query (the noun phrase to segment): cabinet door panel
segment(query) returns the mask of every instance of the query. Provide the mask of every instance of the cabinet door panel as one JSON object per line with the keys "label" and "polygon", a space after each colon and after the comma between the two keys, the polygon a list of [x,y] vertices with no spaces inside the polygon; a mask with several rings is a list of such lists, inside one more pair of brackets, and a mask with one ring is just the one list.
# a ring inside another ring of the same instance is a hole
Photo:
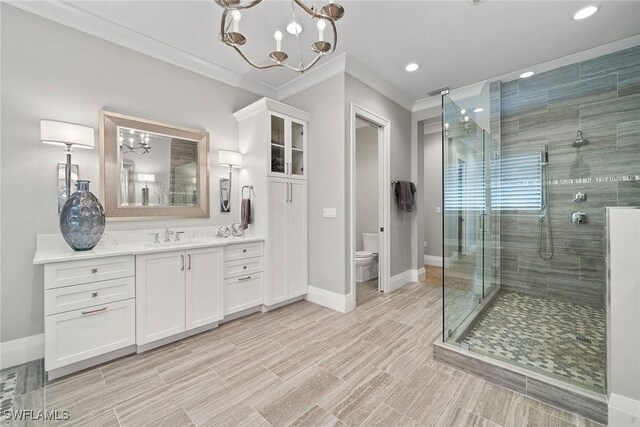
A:
{"label": "cabinet door panel", "polygon": [[48,371],[135,344],[135,302],[132,298],[114,303],[47,316],[45,320],[45,370]]}
{"label": "cabinet door panel", "polygon": [[137,344],[141,345],[185,331],[185,253],[181,251],[137,256],[136,262],[137,280],[136,292]]}
{"label": "cabinet door panel", "polygon": [[288,297],[291,298],[302,295],[307,294],[307,223],[306,183],[294,180],[291,184],[291,193],[289,207],[289,211],[287,217],[288,252],[287,256],[288,284]]}
{"label": "cabinet door panel", "polygon": [[221,247],[187,251],[186,295],[186,326],[187,330],[212,323],[222,319],[223,315],[223,251]]}
{"label": "cabinet door panel", "polygon": [[289,203],[288,181],[280,179],[273,178],[269,180],[269,209],[268,213],[269,221],[269,235],[268,239],[269,251],[269,273],[267,287],[265,295],[265,305],[272,305],[287,299],[287,222],[286,215]]}

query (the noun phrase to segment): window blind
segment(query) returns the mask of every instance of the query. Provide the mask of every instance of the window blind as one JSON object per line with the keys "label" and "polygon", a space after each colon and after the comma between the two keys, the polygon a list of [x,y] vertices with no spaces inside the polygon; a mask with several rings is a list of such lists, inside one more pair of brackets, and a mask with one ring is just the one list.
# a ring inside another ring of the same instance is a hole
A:
{"label": "window blind", "polygon": [[460,161],[459,163],[449,165],[445,170],[444,178],[445,182],[444,200],[445,210],[484,210],[486,205],[486,186],[484,162],[479,159],[474,161]]}
{"label": "window blind", "polygon": [[540,210],[542,205],[542,168],[540,151],[529,154],[508,155],[492,159],[491,164],[491,210]]}
{"label": "window blind", "polygon": [[[497,157],[490,161],[490,196],[491,210],[539,210],[542,206],[542,172],[541,157],[539,152]],[[444,176],[445,184],[444,198],[445,210],[458,210],[483,211],[487,209],[485,167],[484,161],[480,159],[472,161],[460,161],[456,164],[452,164],[446,167]]]}

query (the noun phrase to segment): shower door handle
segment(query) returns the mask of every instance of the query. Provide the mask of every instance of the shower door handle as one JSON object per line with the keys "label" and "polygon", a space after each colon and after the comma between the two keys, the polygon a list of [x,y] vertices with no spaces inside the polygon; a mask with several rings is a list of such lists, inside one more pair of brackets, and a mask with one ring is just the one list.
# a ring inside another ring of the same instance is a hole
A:
{"label": "shower door handle", "polygon": [[490,217],[491,215],[489,214],[483,213],[479,215],[479,231],[484,232],[490,231],[490,228],[485,228],[485,221],[486,217]]}

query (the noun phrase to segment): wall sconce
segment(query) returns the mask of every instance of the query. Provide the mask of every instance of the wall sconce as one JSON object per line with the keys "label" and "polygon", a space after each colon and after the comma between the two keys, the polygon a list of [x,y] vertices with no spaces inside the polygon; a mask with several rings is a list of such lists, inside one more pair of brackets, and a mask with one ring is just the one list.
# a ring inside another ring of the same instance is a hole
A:
{"label": "wall sconce", "polygon": [[220,178],[220,194],[221,212],[230,212],[230,202],[231,194],[232,168],[241,168],[243,165],[243,158],[242,153],[224,150],[219,150],[218,155],[218,162],[220,165],[229,167],[229,178]]}
{"label": "wall sconce", "polygon": [[153,174],[146,174],[140,173],[142,174],[137,174],[136,179],[137,181],[141,182],[145,182],[145,186],[142,190],[142,205],[146,207],[149,203],[149,192],[148,183],[151,182],[155,182],[155,175]]}
{"label": "wall sconce", "polygon": [[94,149],[94,129],[90,127],[82,125],[64,122],[49,120],[40,120],[41,136],[41,142],[43,143],[64,146],[66,155],[65,174],[65,191],[64,195],[58,198],[58,212],[60,212],[65,201],[71,194],[71,173],[72,169],[71,156],[75,147],[86,149]]}

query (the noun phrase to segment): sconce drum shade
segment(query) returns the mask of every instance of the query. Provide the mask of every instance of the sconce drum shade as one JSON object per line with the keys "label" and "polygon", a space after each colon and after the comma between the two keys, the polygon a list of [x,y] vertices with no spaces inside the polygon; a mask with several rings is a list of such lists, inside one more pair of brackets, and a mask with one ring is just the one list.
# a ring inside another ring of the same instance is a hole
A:
{"label": "sconce drum shade", "polygon": [[144,182],[155,182],[155,175],[153,174],[147,174],[139,173],[141,174],[137,174],[136,179],[137,181]]}
{"label": "sconce drum shade", "polygon": [[224,150],[219,150],[218,155],[218,162],[220,165],[241,168],[243,165],[243,157],[241,153],[237,152],[230,151]]}
{"label": "sconce drum shade", "polygon": [[69,145],[79,148],[90,149],[94,148],[94,129],[90,127],[82,125],[64,122],[49,120],[40,120],[41,136],[41,142],[44,143],[64,146]]}

